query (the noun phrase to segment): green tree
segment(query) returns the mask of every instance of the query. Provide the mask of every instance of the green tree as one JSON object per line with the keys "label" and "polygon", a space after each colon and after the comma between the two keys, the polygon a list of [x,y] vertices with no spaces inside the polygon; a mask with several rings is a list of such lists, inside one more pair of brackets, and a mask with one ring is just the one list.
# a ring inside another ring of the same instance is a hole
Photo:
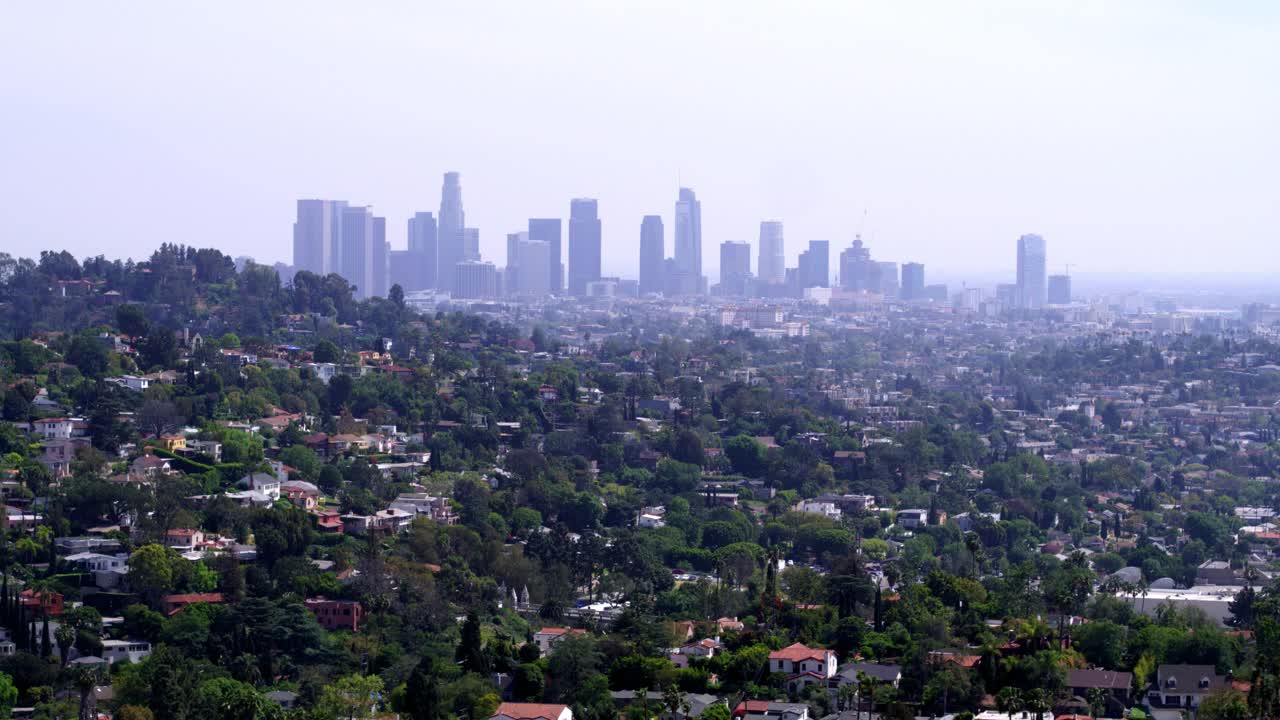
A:
{"label": "green tree", "polygon": [[461,631],[461,639],[457,649],[455,658],[465,670],[480,674],[488,673],[488,659],[483,645],[481,624],[477,613],[473,610],[468,614]]}
{"label": "green tree", "polygon": [[18,691],[12,679],[8,674],[0,673],[0,717],[9,717],[18,699]]}
{"label": "green tree", "polygon": [[748,477],[759,477],[763,475],[766,467],[766,449],[764,445],[753,438],[745,435],[738,435],[728,440],[725,445],[724,454],[729,460],[735,472],[740,473]]}
{"label": "green tree", "polygon": [[1211,693],[1203,698],[1196,713],[1197,720],[1248,720],[1253,716],[1249,708],[1246,696],[1242,693],[1232,688],[1224,688]]}
{"label": "green tree", "polygon": [[160,597],[174,591],[176,581],[174,568],[175,562],[187,562],[175,551],[160,544],[148,544],[136,550],[130,557],[128,575],[129,585],[142,594],[150,604],[154,605],[158,603]]}
{"label": "green tree", "polygon": [[352,720],[369,717],[381,701],[384,688],[382,679],[375,675],[365,675],[354,674],[344,676],[323,688],[316,708],[321,717],[337,720]]}

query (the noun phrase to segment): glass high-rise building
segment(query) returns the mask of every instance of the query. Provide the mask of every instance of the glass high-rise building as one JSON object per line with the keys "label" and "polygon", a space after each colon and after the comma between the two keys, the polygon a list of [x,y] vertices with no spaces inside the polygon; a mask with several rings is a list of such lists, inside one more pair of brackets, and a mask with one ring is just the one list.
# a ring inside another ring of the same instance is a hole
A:
{"label": "glass high-rise building", "polygon": [[829,241],[821,240],[814,240],[809,242],[808,248],[799,255],[797,270],[798,282],[800,289],[815,287],[830,287],[830,254]]}
{"label": "glass high-rise building", "polygon": [[549,246],[549,275],[547,284],[550,292],[557,294],[563,292],[565,279],[564,260],[562,245],[562,223],[560,218],[531,218],[528,222],[528,240],[546,242]]}
{"label": "glass high-rise building", "polygon": [[598,201],[590,198],[578,198],[571,200],[569,226],[569,251],[568,290],[571,295],[585,295],[587,284],[601,278],[601,245],[602,241],[601,222],[598,216]]}
{"label": "glass high-rise building", "polygon": [[894,298],[898,297],[900,289],[899,280],[899,268],[897,262],[887,261],[876,261],[876,265],[879,271],[879,287],[878,291],[887,298]]}
{"label": "glass high-rise building", "polygon": [[454,296],[461,298],[484,298],[497,296],[497,269],[491,262],[482,262],[475,260],[466,260],[455,264]]}
{"label": "glass high-rise building", "polygon": [[674,255],[676,274],[675,280],[679,294],[699,294],[703,291],[701,206],[694,192],[688,188],[680,188],[675,210],[675,232]]}
{"label": "glass high-rise building", "polygon": [[437,265],[438,286],[444,290],[453,291],[456,286],[457,274],[455,270],[456,265],[466,259],[464,233],[465,221],[459,172],[446,172],[444,176],[442,188],[440,210],[437,223],[438,258]]}
{"label": "glass high-rise building", "polygon": [[295,271],[307,271],[323,276],[336,271],[340,261],[342,214],[347,205],[346,201],[337,201],[313,199],[302,199],[297,201],[297,212],[293,230],[293,263]]}
{"label": "glass high-rise building", "polygon": [[1053,305],[1064,305],[1072,303],[1071,279],[1069,275],[1052,275],[1048,277],[1047,292],[1047,303]]}
{"label": "glass high-rise building", "polygon": [[738,241],[725,241],[720,246],[720,276],[719,293],[725,295],[745,295],[748,283],[751,278],[751,247],[749,243]]}
{"label": "glass high-rise building", "polygon": [[785,282],[786,278],[784,234],[782,221],[762,221],[760,225],[759,244],[758,248],[759,254],[757,267],[759,280],[765,284],[779,284]]}
{"label": "glass high-rise building", "polygon": [[535,298],[545,297],[551,292],[550,281],[552,274],[550,270],[551,258],[551,243],[531,238],[521,232],[517,238],[515,251],[517,265],[514,281],[516,285],[514,294]]}
{"label": "glass high-rise building", "polygon": [[342,218],[339,263],[336,271],[357,289],[354,294],[358,298],[369,298],[373,293],[375,225],[375,219],[369,208],[349,206],[343,209]]}
{"label": "glass high-rise building", "polygon": [[905,300],[918,300],[924,298],[925,278],[925,269],[923,263],[905,263],[902,267],[902,274],[901,297]]}
{"label": "glass high-rise building", "polygon": [[660,293],[665,290],[664,274],[665,246],[664,225],[661,217],[657,215],[646,215],[642,220],[640,234],[639,290],[640,294]]}
{"label": "glass high-rise building", "polygon": [[436,218],[431,212],[418,212],[408,220],[408,255],[403,257],[403,261],[412,264],[412,270],[396,270],[401,276],[411,278],[411,285],[401,285],[406,290],[418,290],[437,287],[437,269],[438,235]]}
{"label": "glass high-rise building", "polygon": [[1046,298],[1046,242],[1041,236],[1034,234],[1025,234],[1020,237],[1017,243],[1017,270],[1016,283],[1017,289],[1016,304],[1019,309],[1038,309],[1044,306]]}

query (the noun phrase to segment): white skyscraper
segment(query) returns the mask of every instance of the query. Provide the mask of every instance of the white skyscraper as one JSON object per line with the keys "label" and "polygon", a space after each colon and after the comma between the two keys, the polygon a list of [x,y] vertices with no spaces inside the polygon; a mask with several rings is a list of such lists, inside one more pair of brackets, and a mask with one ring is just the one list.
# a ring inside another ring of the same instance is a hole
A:
{"label": "white skyscraper", "polygon": [[336,201],[312,199],[297,200],[297,214],[293,229],[293,264],[296,271],[307,271],[323,276],[336,271],[340,260],[339,254],[343,211],[348,204],[344,201]]}
{"label": "white skyscraper", "polygon": [[466,259],[464,232],[465,220],[461,193],[460,176],[458,172],[449,172],[444,174],[437,231],[437,286],[445,290],[454,290],[457,280],[456,265]]}
{"label": "white skyscraper", "polygon": [[694,192],[687,188],[680,188],[675,210],[675,235],[674,256],[676,275],[675,284],[680,294],[697,294],[701,292],[703,284],[702,263],[701,206]]}
{"label": "white skyscraper", "polygon": [[1044,306],[1046,299],[1046,242],[1041,236],[1034,234],[1025,234],[1020,237],[1017,244],[1017,253],[1016,304],[1019,309],[1039,309]]}
{"label": "white skyscraper", "polygon": [[758,276],[763,284],[780,284],[786,281],[785,252],[783,225],[782,221],[762,221],[760,225],[758,268]]}

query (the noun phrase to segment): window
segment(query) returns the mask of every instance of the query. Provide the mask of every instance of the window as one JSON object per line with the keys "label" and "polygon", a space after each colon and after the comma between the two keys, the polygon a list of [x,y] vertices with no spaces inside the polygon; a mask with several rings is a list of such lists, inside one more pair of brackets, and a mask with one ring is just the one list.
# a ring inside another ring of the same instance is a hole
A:
{"label": "window", "polygon": [[1170,677],[1166,679],[1165,688],[1176,689],[1177,685],[1176,679],[1174,677]]}
{"label": "window", "polygon": [[1202,677],[1199,682],[1199,687],[1202,689],[1206,689],[1210,686],[1210,681],[1208,677]]}

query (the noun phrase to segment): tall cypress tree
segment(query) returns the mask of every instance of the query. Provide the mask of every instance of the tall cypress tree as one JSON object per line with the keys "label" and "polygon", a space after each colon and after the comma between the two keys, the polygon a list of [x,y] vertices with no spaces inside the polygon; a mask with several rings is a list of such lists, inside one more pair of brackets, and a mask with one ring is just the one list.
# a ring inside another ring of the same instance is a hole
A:
{"label": "tall cypress tree", "polygon": [[49,621],[47,613],[41,613],[44,615],[41,636],[41,657],[51,657],[51,638],[50,634]]}

